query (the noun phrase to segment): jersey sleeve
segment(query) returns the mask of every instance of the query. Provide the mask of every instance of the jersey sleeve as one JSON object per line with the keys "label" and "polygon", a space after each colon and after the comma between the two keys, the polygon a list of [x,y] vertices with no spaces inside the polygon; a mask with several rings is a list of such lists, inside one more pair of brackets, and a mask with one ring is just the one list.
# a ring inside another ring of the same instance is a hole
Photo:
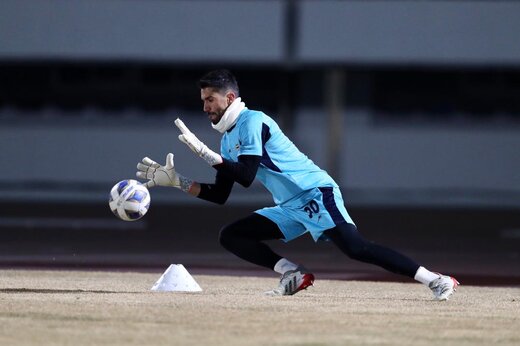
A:
{"label": "jersey sleeve", "polygon": [[255,116],[250,116],[242,125],[239,130],[239,134],[240,146],[239,155],[249,155],[262,156],[262,117],[258,114],[253,115]]}

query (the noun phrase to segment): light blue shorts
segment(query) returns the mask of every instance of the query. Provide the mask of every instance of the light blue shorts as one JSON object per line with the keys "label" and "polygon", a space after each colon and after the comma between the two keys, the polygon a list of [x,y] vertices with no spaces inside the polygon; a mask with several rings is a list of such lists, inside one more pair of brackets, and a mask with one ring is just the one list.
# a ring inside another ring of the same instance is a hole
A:
{"label": "light blue shorts", "polygon": [[290,241],[308,232],[309,232],[316,242],[322,236],[324,231],[333,228],[337,225],[345,222],[354,224],[345,207],[340,190],[336,187],[321,187],[306,191],[295,198],[278,206],[265,208],[255,211],[257,213],[267,218],[276,223],[284,235],[284,242]]}

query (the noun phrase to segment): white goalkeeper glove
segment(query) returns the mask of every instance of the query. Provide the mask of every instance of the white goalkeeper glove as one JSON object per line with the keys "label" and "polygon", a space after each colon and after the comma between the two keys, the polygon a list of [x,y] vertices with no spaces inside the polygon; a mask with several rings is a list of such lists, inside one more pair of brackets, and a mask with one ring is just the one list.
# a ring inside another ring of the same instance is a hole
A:
{"label": "white goalkeeper glove", "polygon": [[187,145],[194,152],[207,162],[210,166],[214,166],[223,162],[221,155],[216,153],[210,149],[191,132],[178,117],[175,121],[175,125],[178,127],[182,134],[178,136],[179,140]]}
{"label": "white goalkeeper glove", "polygon": [[156,186],[165,186],[178,188],[187,193],[194,181],[184,177],[175,171],[174,164],[174,155],[170,152],[166,158],[166,162],[165,167],[147,157],[142,159],[142,163],[138,163],[137,168],[136,177],[143,179],[147,179],[150,180],[143,185],[149,188]]}

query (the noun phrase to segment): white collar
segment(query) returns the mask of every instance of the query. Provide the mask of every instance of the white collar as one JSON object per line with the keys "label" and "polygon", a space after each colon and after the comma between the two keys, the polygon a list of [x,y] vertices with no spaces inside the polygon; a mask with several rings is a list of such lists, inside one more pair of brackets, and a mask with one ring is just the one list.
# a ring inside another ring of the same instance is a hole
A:
{"label": "white collar", "polygon": [[241,102],[241,98],[238,97],[229,105],[224,114],[217,124],[212,124],[213,128],[221,133],[223,133],[230,129],[236,122],[240,113],[246,108],[244,102]]}

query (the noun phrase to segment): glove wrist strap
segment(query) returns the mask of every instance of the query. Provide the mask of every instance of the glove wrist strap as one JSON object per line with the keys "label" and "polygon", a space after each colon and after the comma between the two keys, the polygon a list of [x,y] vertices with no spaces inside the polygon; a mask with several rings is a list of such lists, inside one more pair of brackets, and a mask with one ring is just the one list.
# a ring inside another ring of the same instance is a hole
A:
{"label": "glove wrist strap", "polygon": [[222,163],[223,161],[222,157],[218,154],[206,147],[204,147],[199,155],[199,156],[207,162],[210,166],[214,166]]}
{"label": "glove wrist strap", "polygon": [[181,175],[178,175],[179,181],[179,185],[175,187],[177,187],[184,192],[186,192],[187,193],[190,189],[194,181]]}

